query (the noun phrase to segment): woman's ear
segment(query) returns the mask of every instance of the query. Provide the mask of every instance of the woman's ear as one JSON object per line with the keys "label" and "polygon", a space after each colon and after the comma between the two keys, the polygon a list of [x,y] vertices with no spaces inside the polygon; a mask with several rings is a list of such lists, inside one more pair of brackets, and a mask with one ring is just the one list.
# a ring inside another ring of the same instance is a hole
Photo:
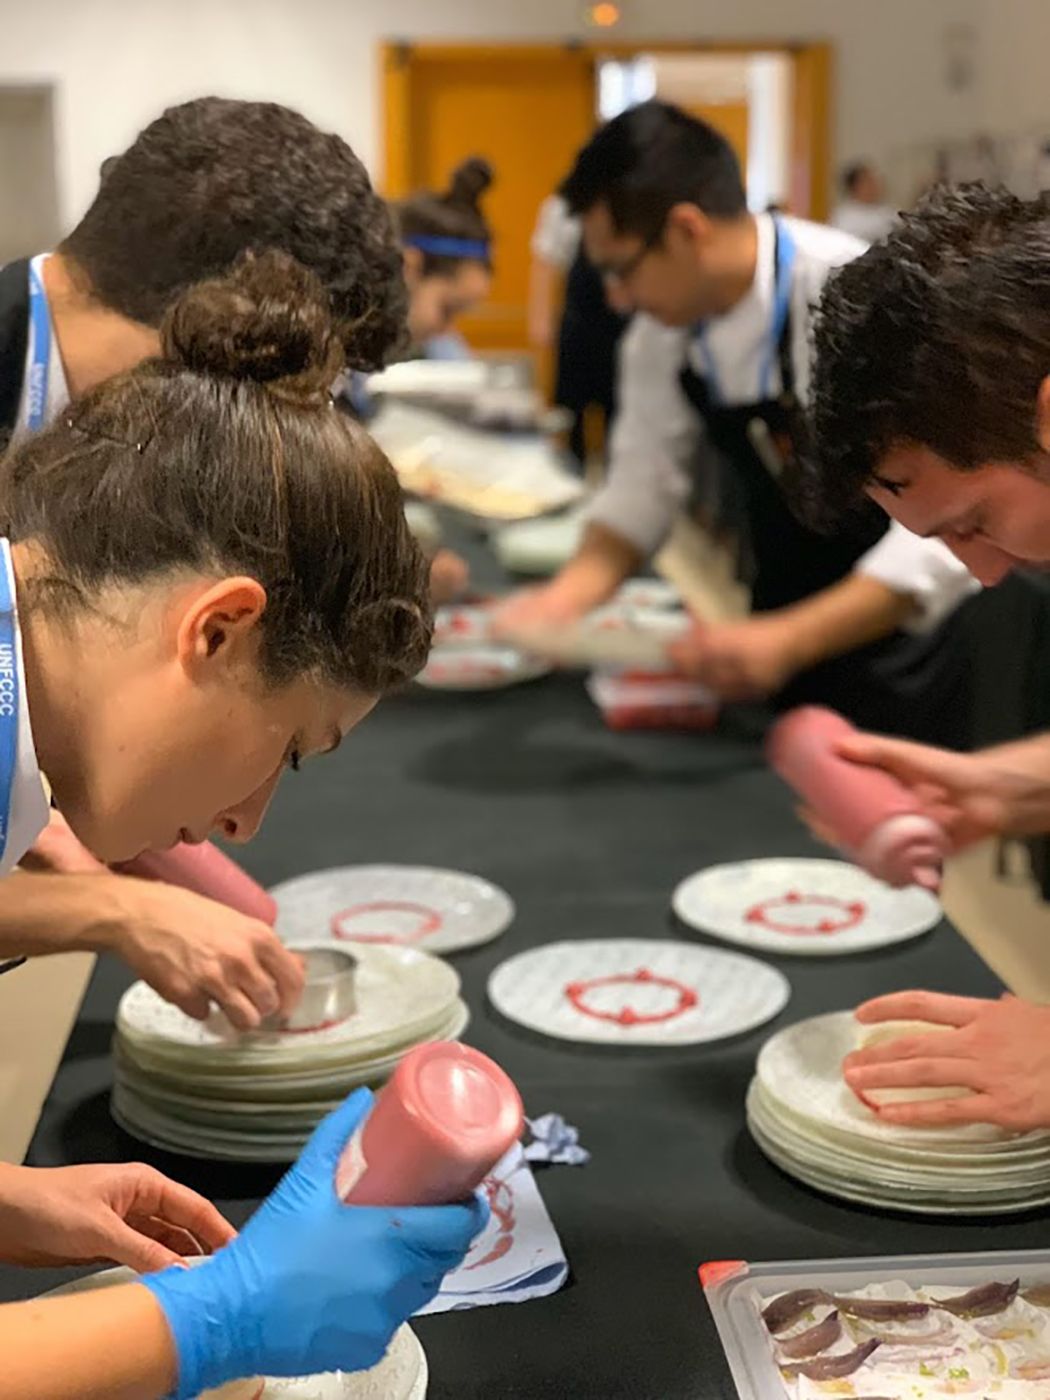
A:
{"label": "woman's ear", "polygon": [[199,673],[217,661],[225,665],[243,663],[257,644],[256,628],[265,610],[267,599],[266,591],[257,580],[246,577],[233,577],[213,584],[184,604],[178,623],[177,642],[179,660],[185,670]]}

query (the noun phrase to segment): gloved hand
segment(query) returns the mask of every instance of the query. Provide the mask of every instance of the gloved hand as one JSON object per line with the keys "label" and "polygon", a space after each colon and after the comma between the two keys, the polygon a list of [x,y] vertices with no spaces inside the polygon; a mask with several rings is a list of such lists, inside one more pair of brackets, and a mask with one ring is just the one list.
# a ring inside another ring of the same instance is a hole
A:
{"label": "gloved hand", "polygon": [[173,1268],[143,1280],[163,1309],[174,1338],[180,1372],[175,1400],[186,1400],[232,1379],[255,1375],[293,1376],[339,1369],[350,1371],[369,1368],[382,1358],[397,1328],[435,1295],[445,1274],[461,1262],[472,1240],[487,1221],[487,1208],[476,1198],[465,1204],[437,1207],[382,1208],[347,1206],[338,1199],[334,1183],[337,1162],[347,1141],[372,1106],[372,1093],[360,1089],[319,1125],[300,1158],[234,1242],[194,1269]]}

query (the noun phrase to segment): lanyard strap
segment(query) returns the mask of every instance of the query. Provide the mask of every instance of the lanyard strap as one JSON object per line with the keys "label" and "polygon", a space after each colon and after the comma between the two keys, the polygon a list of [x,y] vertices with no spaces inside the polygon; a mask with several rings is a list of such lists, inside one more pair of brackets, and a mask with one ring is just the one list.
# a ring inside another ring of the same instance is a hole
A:
{"label": "lanyard strap", "polygon": [[[788,228],[777,216],[773,216],[774,230],[774,300],[773,314],[760,363],[758,389],[758,401],[767,400],[771,395],[772,368],[789,318],[793,268],[796,254],[796,245]],[[704,366],[704,374],[712,404],[725,404],[725,398],[720,385],[717,368],[708,339],[708,328],[705,323],[699,329],[696,341]]]}
{"label": "lanyard strap", "polygon": [[12,793],[17,759],[18,717],[20,701],[16,647],[13,578],[9,547],[6,540],[0,542],[0,673],[0,863],[6,852],[9,835]]}
{"label": "lanyard strap", "polygon": [[46,293],[36,267],[31,262],[29,273],[32,341],[27,388],[28,400],[26,427],[30,433],[36,433],[44,427],[46,422],[51,345],[51,323]]}

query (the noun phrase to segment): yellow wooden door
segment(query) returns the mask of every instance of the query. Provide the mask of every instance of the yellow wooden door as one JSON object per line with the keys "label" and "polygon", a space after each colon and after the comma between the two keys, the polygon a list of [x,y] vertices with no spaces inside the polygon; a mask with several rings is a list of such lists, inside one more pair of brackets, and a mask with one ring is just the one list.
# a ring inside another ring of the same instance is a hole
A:
{"label": "yellow wooden door", "polygon": [[741,171],[746,173],[747,168],[749,125],[749,107],[746,101],[712,103],[689,103],[684,107],[689,114],[715,128],[729,141],[740,164]]}
{"label": "yellow wooden door", "polygon": [[419,188],[444,188],[451,170],[466,156],[477,154],[489,160],[495,170],[495,182],[485,197],[485,212],[493,228],[495,273],[491,297],[475,314],[462,318],[457,327],[472,346],[481,351],[526,349],[530,242],[539,206],[568,172],[575,155],[595,126],[593,57],[575,48],[552,46],[405,46],[386,50],[386,194],[395,197]]}

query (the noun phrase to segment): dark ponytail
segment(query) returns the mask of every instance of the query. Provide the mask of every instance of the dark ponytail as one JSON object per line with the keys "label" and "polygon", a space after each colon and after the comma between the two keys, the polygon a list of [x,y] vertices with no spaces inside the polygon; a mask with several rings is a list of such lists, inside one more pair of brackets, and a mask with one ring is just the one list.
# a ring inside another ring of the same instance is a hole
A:
{"label": "dark ponytail", "polygon": [[493,170],[484,158],[474,156],[463,161],[452,174],[448,189],[441,193],[421,191],[396,205],[394,210],[404,246],[416,248],[423,254],[423,275],[450,273],[463,261],[478,261],[487,267],[491,266],[491,230],[480,207],[481,198],[493,182]]}

